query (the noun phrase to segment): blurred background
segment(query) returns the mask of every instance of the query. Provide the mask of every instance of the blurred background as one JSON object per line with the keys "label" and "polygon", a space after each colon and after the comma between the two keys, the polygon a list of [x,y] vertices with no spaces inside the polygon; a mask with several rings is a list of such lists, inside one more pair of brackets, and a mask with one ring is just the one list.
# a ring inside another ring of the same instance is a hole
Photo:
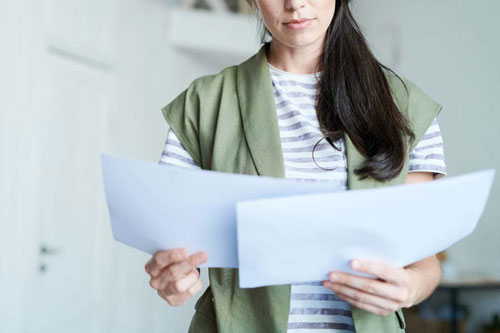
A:
{"label": "blurred background", "polygon": [[[255,53],[260,47],[257,21],[240,0],[218,0],[0,0],[0,332],[186,332],[198,296],[181,307],[171,307],[151,289],[144,265],[150,256],[113,240],[101,180],[99,153],[103,152],[152,161],[160,160],[167,133],[161,109],[199,76],[217,73],[224,67],[240,63]],[[444,107],[439,117],[449,177],[490,167],[499,170],[500,78],[500,1],[494,0],[354,0],[352,8],[374,52],[380,61],[415,83]],[[500,332],[500,294],[500,190],[498,176],[485,212],[474,233],[440,255],[443,266],[443,282],[427,301],[405,312],[408,332]],[[201,269],[204,287],[208,286],[207,269]]]}

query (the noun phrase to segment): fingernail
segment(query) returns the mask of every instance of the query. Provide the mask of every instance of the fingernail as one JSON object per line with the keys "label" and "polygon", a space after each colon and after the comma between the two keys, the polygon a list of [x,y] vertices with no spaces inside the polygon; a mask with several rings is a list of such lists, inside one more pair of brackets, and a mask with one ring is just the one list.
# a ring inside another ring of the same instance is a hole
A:
{"label": "fingernail", "polygon": [[330,280],[334,282],[339,281],[339,278],[337,274],[332,274],[330,278]]}
{"label": "fingernail", "polygon": [[361,265],[359,261],[357,260],[353,260],[352,263],[352,267],[353,269],[357,269],[361,267]]}
{"label": "fingernail", "polygon": [[324,282],[324,287],[329,288],[333,287],[331,286],[333,285],[329,282],[328,281]]}

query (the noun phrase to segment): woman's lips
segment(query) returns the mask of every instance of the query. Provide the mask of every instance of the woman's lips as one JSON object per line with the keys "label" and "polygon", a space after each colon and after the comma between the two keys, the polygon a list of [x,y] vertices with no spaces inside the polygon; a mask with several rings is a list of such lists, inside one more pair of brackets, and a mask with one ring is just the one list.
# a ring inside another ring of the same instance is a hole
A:
{"label": "woman's lips", "polygon": [[295,30],[299,29],[303,29],[307,27],[312,23],[313,19],[307,19],[300,22],[293,22],[285,23],[284,25],[290,29],[294,29]]}

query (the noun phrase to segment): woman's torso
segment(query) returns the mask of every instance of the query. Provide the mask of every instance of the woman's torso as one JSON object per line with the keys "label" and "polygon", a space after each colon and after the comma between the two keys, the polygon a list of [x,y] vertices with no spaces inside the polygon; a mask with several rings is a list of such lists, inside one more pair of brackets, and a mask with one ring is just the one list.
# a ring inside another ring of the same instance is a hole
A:
{"label": "woman's torso", "polygon": [[[314,181],[330,182],[333,190],[343,191],[347,189],[347,163],[344,142],[341,140],[335,143],[341,150],[336,150],[325,140],[320,141],[314,151],[314,161],[312,157],[313,146],[324,136],[320,131],[315,109],[317,93],[317,79],[322,74],[295,74],[282,71],[269,64],[272,81],[285,168],[286,178]],[[292,284],[288,325],[288,332],[302,332],[306,331],[337,333],[354,331],[350,304],[344,301],[332,291],[323,287],[320,280],[309,282]],[[437,121],[436,119],[410,156],[410,171],[431,171],[437,173],[446,174],[443,152],[443,145]],[[173,131],[169,130],[166,146],[160,162],[186,167],[199,168],[181,144]]]}

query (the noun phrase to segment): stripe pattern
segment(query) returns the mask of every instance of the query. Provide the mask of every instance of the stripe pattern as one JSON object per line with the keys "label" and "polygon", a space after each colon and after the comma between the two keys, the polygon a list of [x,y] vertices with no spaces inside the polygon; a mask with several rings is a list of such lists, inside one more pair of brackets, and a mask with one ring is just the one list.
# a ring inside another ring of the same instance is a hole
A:
{"label": "stripe pattern", "polygon": [[[273,87],[285,167],[285,177],[310,181],[331,182],[333,190],[347,190],[347,162],[344,141],[340,140],[334,143],[340,150],[335,149],[327,142],[323,138],[316,115],[317,84],[322,72],[310,74],[299,74],[282,71],[269,64]],[[342,333],[355,331],[350,304],[344,301],[332,291],[323,287],[321,281],[292,283],[288,329],[289,333],[309,332],[320,333]],[[443,143],[437,119],[434,119],[430,127],[410,155],[409,172],[432,172],[435,178],[445,176],[447,172],[444,158]],[[199,168],[174,133],[169,127],[165,147],[159,163],[175,165],[187,168]],[[313,146],[317,143],[312,159]]]}

